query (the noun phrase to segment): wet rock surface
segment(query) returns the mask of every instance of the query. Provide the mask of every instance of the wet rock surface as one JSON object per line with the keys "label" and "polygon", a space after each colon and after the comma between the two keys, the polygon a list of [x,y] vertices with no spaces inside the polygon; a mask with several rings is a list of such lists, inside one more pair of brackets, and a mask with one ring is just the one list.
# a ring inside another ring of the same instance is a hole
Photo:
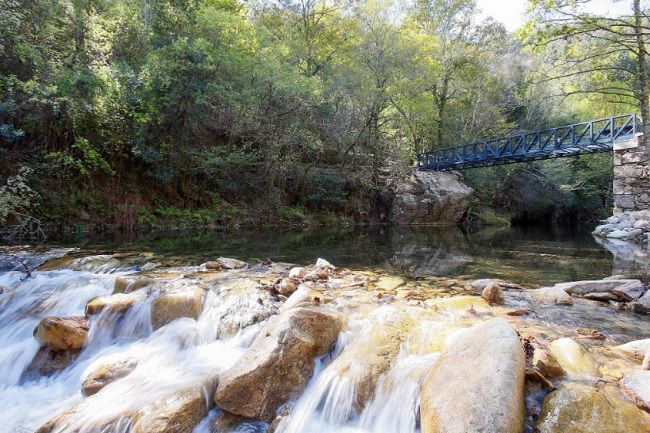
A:
{"label": "wet rock surface", "polygon": [[72,317],[46,317],[42,319],[34,330],[34,336],[44,345],[55,350],[76,350],[82,348],[86,339],[89,328],[88,320],[83,316],[74,316]]}
{"label": "wet rock surface", "polygon": [[504,320],[492,320],[465,330],[447,347],[425,380],[422,387],[420,413],[423,433],[462,432],[477,431],[499,433],[522,433],[524,425],[524,393],[525,355],[518,337],[514,330]]}
{"label": "wet rock surface", "polygon": [[336,339],[344,323],[343,319],[335,313],[316,308],[297,307],[271,319],[235,366],[225,372],[221,375],[214,399],[218,406],[232,413],[246,417],[264,420],[271,419],[278,406],[295,397],[302,391],[313,372],[315,358],[325,354]]}

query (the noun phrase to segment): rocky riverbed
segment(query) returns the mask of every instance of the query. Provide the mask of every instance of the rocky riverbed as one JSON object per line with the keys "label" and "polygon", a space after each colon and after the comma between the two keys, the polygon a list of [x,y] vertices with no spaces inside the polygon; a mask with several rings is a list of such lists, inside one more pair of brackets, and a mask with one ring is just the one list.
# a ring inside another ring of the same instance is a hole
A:
{"label": "rocky riverbed", "polygon": [[650,348],[650,292],[644,282],[618,275],[602,280],[566,282],[542,288],[513,281],[420,275],[411,279],[382,268],[345,269],[322,259],[306,267],[268,261],[248,262],[222,257],[192,267],[145,252],[91,255],[75,250],[56,249],[47,251],[13,250],[26,266],[0,273],[0,348],[0,432],[77,433],[217,433],[236,432],[317,433],[550,432],[629,433],[650,432],[650,372],[642,362]]}

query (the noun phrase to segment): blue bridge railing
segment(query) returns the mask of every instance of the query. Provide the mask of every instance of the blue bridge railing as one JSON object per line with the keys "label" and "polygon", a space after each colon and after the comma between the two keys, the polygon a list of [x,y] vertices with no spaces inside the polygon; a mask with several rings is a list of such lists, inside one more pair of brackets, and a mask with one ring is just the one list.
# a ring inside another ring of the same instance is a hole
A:
{"label": "blue bridge railing", "polygon": [[553,128],[475,143],[453,148],[435,150],[417,156],[417,167],[422,170],[446,171],[535,160],[572,156],[581,154],[612,151],[614,140],[631,137],[642,131],[641,125],[635,113],[615,117]]}

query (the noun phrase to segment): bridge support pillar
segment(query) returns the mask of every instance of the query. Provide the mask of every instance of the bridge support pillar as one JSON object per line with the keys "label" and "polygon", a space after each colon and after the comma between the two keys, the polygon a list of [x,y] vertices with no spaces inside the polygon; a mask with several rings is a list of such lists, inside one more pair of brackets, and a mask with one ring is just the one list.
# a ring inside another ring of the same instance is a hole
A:
{"label": "bridge support pillar", "polygon": [[642,135],[638,134],[633,137],[614,141],[614,161],[613,192],[615,209],[614,214],[644,210],[650,209],[650,161],[642,143]]}

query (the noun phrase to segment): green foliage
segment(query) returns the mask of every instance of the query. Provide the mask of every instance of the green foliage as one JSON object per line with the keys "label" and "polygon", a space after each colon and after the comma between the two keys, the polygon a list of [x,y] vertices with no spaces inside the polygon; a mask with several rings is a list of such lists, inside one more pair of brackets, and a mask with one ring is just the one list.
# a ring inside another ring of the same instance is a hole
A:
{"label": "green foliage", "polygon": [[[299,221],[306,218],[302,207],[324,214],[360,208],[354,197],[371,196],[385,185],[386,176],[406,173],[416,154],[434,147],[449,147],[520,129],[524,130],[612,111],[602,100],[574,98],[569,105],[556,97],[557,85],[533,80],[550,53],[541,48],[522,47],[539,32],[551,31],[534,22],[521,32],[521,41],[491,20],[482,21],[472,0],[419,0],[415,2],[315,0],[250,3],[238,0],[31,0],[1,0],[0,15],[0,167],[7,177],[23,164],[33,168],[46,217],[61,222],[81,208],[101,217],[151,224],[166,218],[207,222],[236,220],[252,208],[265,209],[271,215]],[[585,199],[606,202],[607,165],[593,161],[558,166],[553,178]],[[632,56],[614,55],[598,60],[615,67],[589,76],[600,85],[633,86],[626,71],[639,69]],[[489,186],[501,182],[509,169],[491,169],[470,176],[483,200],[493,192]],[[559,46],[572,56],[580,54],[585,41],[571,41]],[[563,79],[562,89],[578,89],[581,80]],[[300,207],[282,209],[298,202]]]}
{"label": "green foliage", "polygon": [[22,167],[17,174],[8,178],[6,185],[0,186],[0,223],[5,223],[9,221],[20,222],[28,217],[38,204],[39,194],[30,187],[29,182],[29,178],[34,172],[28,167]]}

